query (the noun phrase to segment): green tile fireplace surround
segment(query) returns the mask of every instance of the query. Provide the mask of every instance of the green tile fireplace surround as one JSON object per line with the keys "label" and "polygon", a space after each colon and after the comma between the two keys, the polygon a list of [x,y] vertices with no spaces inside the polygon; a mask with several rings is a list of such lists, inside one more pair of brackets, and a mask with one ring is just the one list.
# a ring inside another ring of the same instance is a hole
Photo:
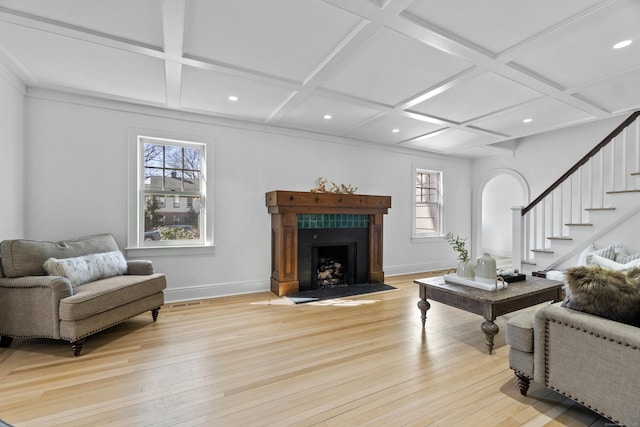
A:
{"label": "green tile fireplace surround", "polygon": [[369,228],[369,215],[347,214],[297,214],[298,229],[313,229],[336,228]]}

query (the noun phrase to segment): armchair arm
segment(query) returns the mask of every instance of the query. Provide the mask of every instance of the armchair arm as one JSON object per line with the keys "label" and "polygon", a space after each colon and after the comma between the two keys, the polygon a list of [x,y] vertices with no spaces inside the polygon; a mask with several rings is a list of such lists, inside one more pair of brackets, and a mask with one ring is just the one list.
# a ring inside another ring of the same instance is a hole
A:
{"label": "armchair arm", "polygon": [[150,275],[154,273],[152,261],[148,260],[127,260],[128,269],[126,274],[131,275]]}
{"label": "armchair arm", "polygon": [[27,277],[10,278],[0,277],[0,335],[14,337],[34,337],[59,338],[59,310],[60,300],[73,294],[72,286],[67,279],[56,276],[25,276]]}
{"label": "armchair arm", "polygon": [[640,405],[629,405],[629,402],[637,402],[638,396],[637,378],[640,374],[640,328],[586,313],[562,307],[557,303],[536,310],[534,321],[534,380],[576,400],[615,421],[624,424],[640,421]]}

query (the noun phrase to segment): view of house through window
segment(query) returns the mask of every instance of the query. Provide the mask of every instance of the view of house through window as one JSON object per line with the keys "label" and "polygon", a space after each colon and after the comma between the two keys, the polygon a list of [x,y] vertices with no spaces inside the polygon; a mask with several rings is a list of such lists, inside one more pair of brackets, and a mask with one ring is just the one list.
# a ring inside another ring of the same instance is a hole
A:
{"label": "view of house through window", "polygon": [[193,143],[148,137],[138,137],[141,146],[143,179],[143,211],[141,215],[143,225],[145,245],[166,245],[202,242],[201,232],[203,220],[203,183],[204,145]]}
{"label": "view of house through window", "polygon": [[415,178],[415,225],[414,234],[417,236],[437,236],[441,235],[442,198],[442,174],[441,172],[416,169]]}

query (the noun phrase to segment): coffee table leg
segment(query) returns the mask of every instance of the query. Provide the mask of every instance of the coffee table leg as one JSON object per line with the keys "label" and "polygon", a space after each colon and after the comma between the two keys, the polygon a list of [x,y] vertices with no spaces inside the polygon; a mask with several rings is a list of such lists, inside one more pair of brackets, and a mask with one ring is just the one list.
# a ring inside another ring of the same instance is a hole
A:
{"label": "coffee table leg", "polygon": [[427,310],[430,308],[430,304],[428,303],[426,299],[422,298],[417,304],[418,307],[421,311],[421,317],[422,325],[423,329],[425,327]]}
{"label": "coffee table leg", "polygon": [[492,354],[493,349],[494,345],[494,337],[499,331],[499,327],[495,324],[493,320],[485,319],[485,322],[482,323],[481,328],[482,332],[485,334],[486,340],[486,344],[488,348],[490,354]]}

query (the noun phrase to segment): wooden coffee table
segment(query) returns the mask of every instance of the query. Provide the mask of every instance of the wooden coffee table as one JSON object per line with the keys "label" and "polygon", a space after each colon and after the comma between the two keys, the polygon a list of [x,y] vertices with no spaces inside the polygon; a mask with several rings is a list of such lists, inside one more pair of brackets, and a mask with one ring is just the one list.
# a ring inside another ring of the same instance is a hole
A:
{"label": "wooden coffee table", "polygon": [[446,282],[442,276],[414,280],[414,283],[418,284],[420,300],[417,307],[421,310],[422,327],[425,326],[427,311],[430,307],[428,299],[483,316],[485,320],[481,325],[481,329],[485,336],[489,354],[492,354],[494,343],[494,337],[499,332],[499,328],[494,322],[498,316],[549,301],[560,301],[563,297],[563,283],[542,278],[532,277],[524,281],[510,283],[507,288],[496,291],[488,291],[467,286]]}

